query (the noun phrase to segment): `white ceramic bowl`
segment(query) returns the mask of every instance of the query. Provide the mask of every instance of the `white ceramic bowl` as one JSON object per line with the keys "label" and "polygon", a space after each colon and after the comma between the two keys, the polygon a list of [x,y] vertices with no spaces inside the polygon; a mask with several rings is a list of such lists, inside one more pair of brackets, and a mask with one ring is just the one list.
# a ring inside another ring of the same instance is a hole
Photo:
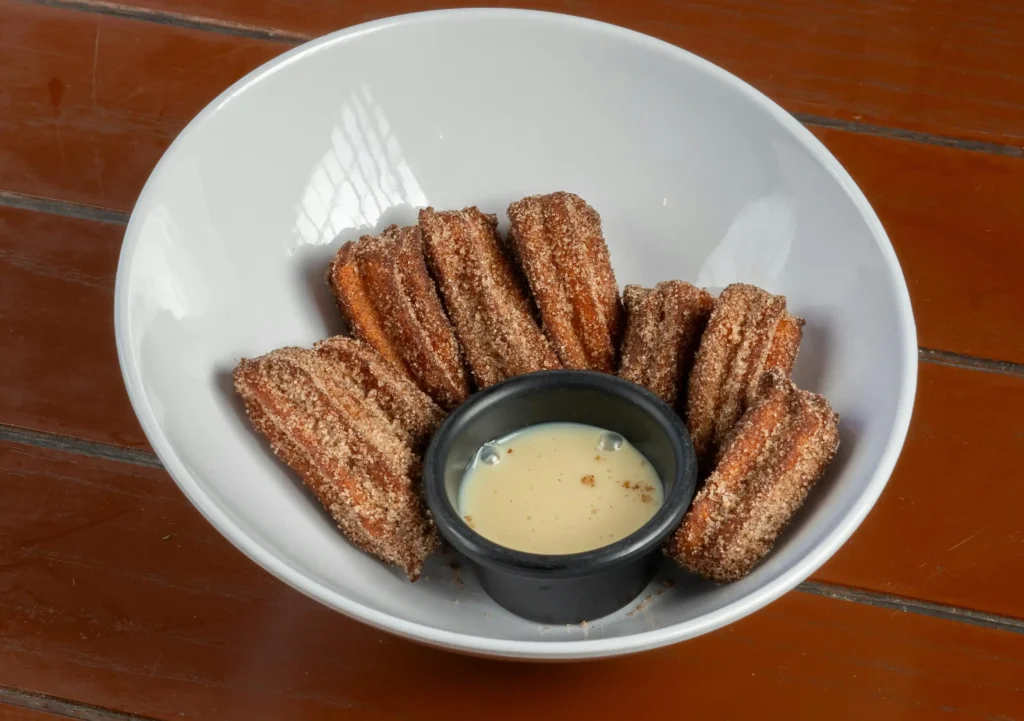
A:
{"label": "white ceramic bowl", "polygon": [[[361,621],[429,644],[495,656],[554,659],[595,657],[637,651],[691,638],[734,621],[773,600],[811,574],[848,538],[873,505],[889,477],[907,431],[916,383],[916,337],[908,294],[896,257],[874,212],[844,169],[810,133],[775,104],[730,74],[676,47],[620,28],[566,16],[506,10],[464,10],[397,17],[335,33],[288,52],[238,82],[201,112],[169,149],[146,184],[128,226],[117,276],[115,319],[121,365],[132,403],[155,450],[184,492],[217,529],[260,565],[307,595]],[[229,373],[239,359],[290,344],[308,345],[339,330],[341,323],[323,279],[326,262],[341,241],[394,222],[413,223],[417,206],[457,208],[473,204],[500,215],[514,198],[562,189],[577,192],[599,210],[620,284],[681,278],[714,288],[744,280],[788,296],[791,309],[808,320],[795,376],[799,385],[825,394],[842,415],[840,454],[768,559],[740,583],[716,587],[665,567],[675,586],[652,588],[650,600],[584,627],[544,627],[512,616],[492,603],[469,576],[459,580],[444,558],[433,559],[416,585],[350,547],[310,496],[249,428],[230,389]]]}

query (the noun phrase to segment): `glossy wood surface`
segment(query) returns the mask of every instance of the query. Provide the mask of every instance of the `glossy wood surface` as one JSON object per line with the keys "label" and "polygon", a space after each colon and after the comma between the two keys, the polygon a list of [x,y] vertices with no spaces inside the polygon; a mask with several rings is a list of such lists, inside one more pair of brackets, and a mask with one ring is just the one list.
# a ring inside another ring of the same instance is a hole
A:
{"label": "glossy wood surface", "polygon": [[129,211],[149,173],[175,136],[202,107],[246,73],[291,46],[88,13],[64,11],[43,6],[0,0],[0,88],[4,88],[5,116],[0,123],[0,188]]}
{"label": "glossy wood surface", "polygon": [[433,0],[265,0],[131,0],[126,5],[94,0],[0,1],[0,440],[0,478],[0,719],[356,719],[445,719],[465,708],[486,708],[489,717],[611,718],[686,714],[728,719],[771,718],[775,709],[794,719],[1024,719],[1024,412],[1024,171],[1024,8],[1011,0],[766,0],[636,0],[539,0],[512,4],[588,16],[647,32],[698,53],[749,81],[802,119],[850,171],[884,222],[908,281],[922,347],[943,351],[921,365],[914,417],[904,451],[886,491],[854,537],[800,590],[728,628],[693,641],[638,656],[583,664],[527,665],[465,658],[398,640],[343,618],[275,581],[220,537],[160,469],[94,457],[98,453],[151,463],[147,444],[128,403],[117,365],[111,309],[123,224],[66,217],[75,214],[121,221],[129,209],[161,153],[195,113],[233,81],[309,36],[378,17],[440,6]]}
{"label": "glossy wood surface", "polygon": [[913,422],[904,449],[891,480],[878,503],[849,542],[813,577],[826,581],[1024,618],[1024,488],[1020,481],[1024,457],[1024,378],[966,370],[927,363],[921,364]]}
{"label": "glossy wood surface", "polygon": [[5,540],[0,575],[0,674],[6,682],[115,709],[159,717],[333,719],[449,718],[453,708],[486,708],[490,719],[520,719],[541,707],[554,718],[655,717],[676,706],[678,694],[686,692],[689,713],[744,719],[753,707],[786,707],[794,718],[909,719],[1011,717],[1024,706],[1024,636],[795,592],[742,622],[697,640],[638,656],[591,663],[551,665],[512,664],[458,656],[401,641],[342,618],[268,577],[227,544],[183,499],[161,471],[12,445],[0,445],[0,525]]}
{"label": "glossy wood surface", "polygon": [[812,129],[852,175],[879,216],[896,251],[910,291],[920,346],[1024,364],[1024,284],[1020,283],[1020,270],[1024,262],[1024,160],[827,129]]}

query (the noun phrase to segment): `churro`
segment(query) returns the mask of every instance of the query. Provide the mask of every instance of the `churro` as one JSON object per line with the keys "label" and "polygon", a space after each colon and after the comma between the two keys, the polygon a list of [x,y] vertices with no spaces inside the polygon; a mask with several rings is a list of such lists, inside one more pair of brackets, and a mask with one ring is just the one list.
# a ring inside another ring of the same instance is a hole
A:
{"label": "churro", "polygon": [[690,377],[687,406],[687,423],[700,464],[709,465],[726,436],[756,395],[761,374],[771,368],[778,368],[788,375],[794,363],[802,334],[803,321],[787,313],[785,297],[771,294],[752,285],[732,284],[725,289],[717,301],[699,345]]}
{"label": "churro", "polygon": [[510,222],[509,245],[522,266],[540,313],[543,330],[551,341],[565,368],[616,372],[616,354],[623,323],[622,305],[598,213],[577,195],[563,191],[550,194],[531,196],[510,204],[507,211]]}
{"label": "churro", "polygon": [[716,467],[696,496],[680,527],[666,546],[667,554],[683,566],[708,578],[719,581],[735,580],[747,574],[772,547],[777,536],[798,508],[835,453],[838,446],[838,416],[822,396],[797,389],[782,368],[768,370],[760,379],[758,395],[726,439]]}
{"label": "churro", "polygon": [[560,368],[558,360],[534,319],[527,296],[500,242],[496,217],[471,207],[458,211],[437,211],[430,207],[420,211],[419,220],[427,250],[427,256],[476,383],[483,388],[510,377],[534,371]]}
{"label": "churro", "polygon": [[452,409],[468,396],[469,386],[460,348],[450,322],[444,312],[434,282],[429,276],[425,262],[421,233],[417,226],[401,228],[393,224],[377,237],[367,236],[343,245],[330,265],[327,277],[338,304],[355,335],[373,347],[383,356],[407,372],[420,388],[446,409]]}
{"label": "churro", "polygon": [[626,327],[619,371],[620,377],[646,387],[673,407],[680,398],[684,398],[695,353],[714,305],[714,298],[706,291],[683,281],[664,281],[651,288],[630,284],[622,291],[626,314]]}

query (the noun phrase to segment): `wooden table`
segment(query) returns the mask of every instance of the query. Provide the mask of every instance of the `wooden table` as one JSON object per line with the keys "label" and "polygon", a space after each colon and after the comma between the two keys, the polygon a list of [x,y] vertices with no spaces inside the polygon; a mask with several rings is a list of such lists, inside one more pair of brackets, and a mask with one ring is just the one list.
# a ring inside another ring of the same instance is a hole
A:
{"label": "wooden table", "polygon": [[646,32],[694,51],[746,79],[795,114],[830,148],[860,184],[890,233],[910,287],[922,348],[914,421],[899,465],[878,505],[849,543],[811,580],[761,612],[701,639],[633,657],[575,665],[506,664],[442,653],[383,635],[327,610],[273,579],[228,544],[187,502],[153,456],[127,402],[115,356],[111,310],[115,269],[125,221],[143,182],[176,132],[217,93],[249,70],[312,36],[373,18],[435,7],[433,0],[145,0],[0,0],[0,718],[11,719],[441,719],[485,709],[489,718],[661,718],[670,713],[717,719],[1024,719],[1024,285],[1019,284],[1024,256],[1024,5],[1014,0],[541,0],[522,4],[597,18]]}

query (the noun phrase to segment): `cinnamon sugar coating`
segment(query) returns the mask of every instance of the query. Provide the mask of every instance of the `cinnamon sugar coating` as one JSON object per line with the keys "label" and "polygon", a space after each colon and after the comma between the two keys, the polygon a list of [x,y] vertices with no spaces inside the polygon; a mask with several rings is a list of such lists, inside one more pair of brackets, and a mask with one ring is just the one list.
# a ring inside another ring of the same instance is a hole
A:
{"label": "cinnamon sugar coating", "polygon": [[420,211],[419,221],[427,251],[427,257],[477,385],[484,388],[507,378],[534,371],[560,368],[558,360],[532,315],[530,304],[514,269],[505,253],[497,231],[497,218],[471,207],[458,211],[437,211],[430,207]]}
{"label": "cinnamon sugar coating", "polygon": [[698,349],[690,377],[687,404],[687,423],[700,464],[705,466],[711,462],[728,433],[756,395],[761,374],[770,368],[778,368],[788,375],[793,367],[802,335],[803,320],[787,313],[785,297],[771,294],[752,285],[732,284],[723,291],[712,312]]}
{"label": "cinnamon sugar coating", "polygon": [[326,361],[326,366],[333,379],[355,393],[364,395],[371,404],[379,409],[392,425],[396,434],[414,451],[422,451],[444,419],[446,413],[423,392],[403,373],[368,345],[354,338],[337,336],[316,343],[313,348],[317,355]]}
{"label": "cinnamon sugar coating", "polygon": [[443,309],[434,282],[427,271],[421,234],[417,226],[401,228],[393,224],[378,236],[366,236],[343,245],[329,266],[327,277],[339,307],[355,335],[369,344],[383,356],[408,373],[418,386],[449,411],[469,395],[468,378],[454,330]]}
{"label": "cinnamon sugar coating", "polygon": [[[255,429],[268,439],[274,452],[294,470],[332,516],[347,539],[362,550],[405,571],[411,580],[417,579],[424,560],[437,545],[438,537],[423,505],[419,491],[421,460],[410,444],[413,434],[425,432],[431,415],[439,419],[443,413],[409,381],[400,377],[401,384],[395,385],[386,377],[375,388],[360,385],[373,368],[389,367],[382,358],[355,370],[345,356],[322,344],[319,350],[282,348],[255,359],[243,359],[234,370],[234,386]],[[348,338],[345,345],[359,342]]]}
{"label": "cinnamon sugar coating", "polygon": [[762,375],[757,396],[726,439],[717,466],[696,496],[680,527],[666,545],[666,553],[684,567],[715,581],[732,581],[747,575],[773,546],[775,539],[804,500],[808,492],[833,457],[838,446],[838,416],[822,396],[797,389],[782,368],[774,368]]}
{"label": "cinnamon sugar coating", "polygon": [[616,353],[623,325],[623,313],[616,282],[598,213],[576,194],[557,192],[547,195],[534,195],[512,203],[507,210],[510,223],[509,246],[521,265],[540,313],[543,328],[565,368],[593,370],[614,373],[616,368]]}
{"label": "cinnamon sugar coating", "polygon": [[701,337],[715,303],[714,298],[706,291],[685,282],[676,280],[660,282],[653,289],[635,285],[627,285],[623,292],[626,320],[619,372],[620,377],[645,387],[673,407],[680,398],[684,398],[691,367]]}

